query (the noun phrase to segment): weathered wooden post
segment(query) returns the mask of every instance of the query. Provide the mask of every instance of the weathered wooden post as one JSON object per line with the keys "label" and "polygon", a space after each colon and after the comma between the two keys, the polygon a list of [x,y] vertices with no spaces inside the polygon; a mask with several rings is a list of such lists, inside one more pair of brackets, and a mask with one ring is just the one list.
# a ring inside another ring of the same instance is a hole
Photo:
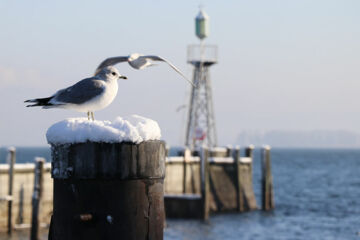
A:
{"label": "weathered wooden post", "polygon": [[34,187],[32,199],[32,215],[31,228],[31,232],[30,239],[33,240],[39,240],[39,224],[40,226],[39,216],[41,201],[43,189],[43,168],[45,160],[42,158],[35,158],[34,182]]}
{"label": "weathered wooden post", "polygon": [[203,219],[203,220],[207,220],[209,217],[210,206],[209,205],[209,177],[209,152],[207,148],[203,147],[201,151],[200,162],[201,166],[200,166],[201,186],[201,195],[202,207],[201,211]]}
{"label": "weathered wooden post", "polygon": [[52,177],[54,181],[54,204],[51,228],[48,239],[59,240],[132,239],[136,240],[149,239],[158,240],[163,239],[164,209],[163,192],[163,183],[165,172],[165,158],[166,150],[164,141],[153,140],[142,142],[138,144],[127,142],[114,143],[94,142],[67,144],[52,144]]}
{"label": "weathered wooden post", "polygon": [[232,153],[233,149],[231,145],[227,145],[226,148],[226,157],[232,157]]}
{"label": "weathered wooden post", "polygon": [[243,194],[241,186],[241,180],[240,171],[241,173],[239,161],[240,159],[240,147],[238,146],[236,146],[234,151],[233,152],[234,166],[235,178],[236,196],[236,201],[237,211],[241,211],[240,212],[244,211]]}
{"label": "weathered wooden post", "polygon": [[240,186],[240,192],[241,192],[240,196],[243,198],[242,203],[243,205],[242,210],[244,211],[248,211],[257,209],[257,206],[255,196],[253,189],[252,175],[253,153],[253,146],[248,146],[250,147],[245,148],[245,157],[241,157],[239,160],[239,164]]}
{"label": "weathered wooden post", "polygon": [[12,213],[13,195],[13,191],[14,171],[14,166],[16,159],[16,152],[15,148],[9,148],[9,173],[8,190],[8,194],[7,198],[8,202],[8,227],[7,232],[10,236],[12,232]]}
{"label": "weathered wooden post", "polygon": [[248,157],[253,158],[253,155],[254,145],[249,145],[249,146],[245,148],[245,156]]}
{"label": "weathered wooden post", "polygon": [[251,158],[252,162],[251,160],[250,168],[251,178],[250,181],[251,179],[251,185],[253,185],[253,165],[252,163],[254,158],[253,157],[254,145],[249,145],[249,146],[245,148],[245,157]]}
{"label": "weathered wooden post", "polygon": [[183,193],[184,195],[187,191],[186,187],[187,185],[187,166],[191,156],[191,152],[190,149],[186,148],[184,149],[184,153],[183,170],[183,183],[182,183],[183,185],[182,190],[183,188]]}
{"label": "weathered wooden post", "polygon": [[21,184],[19,194],[19,199],[18,216],[17,223],[19,224],[23,224],[24,205],[24,188],[23,184]]}
{"label": "weathered wooden post", "polygon": [[274,208],[275,206],[274,199],[273,186],[273,182],[271,170],[270,150],[270,146],[264,146],[262,149],[261,153],[262,159],[262,208],[264,211],[268,211]]}

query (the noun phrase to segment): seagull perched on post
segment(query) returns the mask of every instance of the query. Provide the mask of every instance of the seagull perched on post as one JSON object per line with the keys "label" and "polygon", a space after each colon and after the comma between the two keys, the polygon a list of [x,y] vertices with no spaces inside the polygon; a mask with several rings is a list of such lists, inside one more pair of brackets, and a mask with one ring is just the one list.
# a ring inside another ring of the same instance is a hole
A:
{"label": "seagull perched on post", "polygon": [[165,62],[178,73],[186,80],[192,85],[195,87],[195,86],[192,81],[191,81],[176,67],[170,62],[162,57],[154,55],[144,55],[136,53],[134,53],[127,56],[121,56],[108,58],[103,61],[97,68],[95,72],[96,75],[103,68],[108,66],[112,66],[118,63],[124,62],[128,62],[130,66],[136,69],[141,70],[150,66],[152,66],[157,65],[152,62],[153,61],[160,61]]}
{"label": "seagull perched on post", "polygon": [[52,108],[59,108],[70,109],[82,112],[87,112],[88,119],[90,120],[90,115],[93,121],[94,119],[94,111],[102,109],[108,106],[114,99],[118,91],[118,85],[117,80],[122,79],[127,79],[126,77],[121,75],[115,67],[107,66],[96,73],[94,77],[84,79],[69,87],[58,91],[53,95],[49,97],[26,100],[25,102],[34,104],[27,105],[27,107],[33,107],[40,106],[45,109]]}

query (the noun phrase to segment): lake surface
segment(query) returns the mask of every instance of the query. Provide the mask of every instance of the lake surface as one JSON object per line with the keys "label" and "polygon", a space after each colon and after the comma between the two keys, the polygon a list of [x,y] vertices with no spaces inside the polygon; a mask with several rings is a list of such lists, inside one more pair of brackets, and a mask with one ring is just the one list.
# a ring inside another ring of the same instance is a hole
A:
{"label": "lake surface", "polygon": [[[303,239],[360,239],[360,150],[326,150],[304,149],[272,149],[272,169],[273,173],[276,209],[268,213],[258,211],[241,214],[223,214],[212,216],[207,224],[196,221],[168,220],[168,227],[165,233],[166,239]],[[256,150],[254,162],[254,184],[258,205],[260,205],[260,153]]]}
{"label": "lake surface", "polygon": [[[276,209],[270,212],[255,211],[242,214],[222,214],[212,215],[208,222],[192,220],[174,220],[168,219],[165,234],[165,240],[190,239],[280,239],[360,239],[360,150],[308,149],[272,149],[271,153]],[[50,159],[50,153],[49,148],[17,148],[17,162],[31,162],[36,155]],[[257,149],[254,158],[254,188],[257,199],[258,206],[260,206],[260,153]],[[6,151],[0,149],[0,163],[5,161]]]}

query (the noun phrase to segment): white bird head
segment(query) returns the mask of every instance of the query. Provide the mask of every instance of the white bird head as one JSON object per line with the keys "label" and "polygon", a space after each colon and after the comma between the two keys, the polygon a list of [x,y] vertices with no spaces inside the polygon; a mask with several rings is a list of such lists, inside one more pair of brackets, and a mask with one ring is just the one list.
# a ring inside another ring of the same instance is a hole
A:
{"label": "white bird head", "polygon": [[120,74],[118,70],[115,67],[109,66],[104,68],[95,76],[98,76],[102,78],[104,78],[108,80],[114,80],[123,79],[127,79],[127,77]]}

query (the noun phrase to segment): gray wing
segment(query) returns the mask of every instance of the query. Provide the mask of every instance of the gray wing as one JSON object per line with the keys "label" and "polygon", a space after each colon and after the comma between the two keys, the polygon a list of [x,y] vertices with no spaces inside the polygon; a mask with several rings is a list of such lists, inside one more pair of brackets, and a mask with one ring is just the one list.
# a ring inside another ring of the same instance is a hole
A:
{"label": "gray wing", "polygon": [[95,76],[96,75],[100,72],[100,70],[108,66],[112,66],[118,63],[122,62],[126,62],[128,60],[128,56],[121,56],[117,57],[113,57],[105,59],[97,68],[95,72]]}
{"label": "gray wing", "polygon": [[165,62],[178,73],[193,86],[195,87],[194,83],[185,76],[177,67],[170,62],[164,58],[159,56],[153,55],[148,55],[144,56],[141,56],[141,57],[156,61],[161,61]]}
{"label": "gray wing", "polygon": [[98,96],[103,93],[104,89],[104,85],[102,80],[100,80],[97,78],[89,78],[82,80],[70,87],[60,90],[56,93],[54,95],[52,100],[50,101],[54,101],[54,104],[81,104],[92,99],[93,98]]}

